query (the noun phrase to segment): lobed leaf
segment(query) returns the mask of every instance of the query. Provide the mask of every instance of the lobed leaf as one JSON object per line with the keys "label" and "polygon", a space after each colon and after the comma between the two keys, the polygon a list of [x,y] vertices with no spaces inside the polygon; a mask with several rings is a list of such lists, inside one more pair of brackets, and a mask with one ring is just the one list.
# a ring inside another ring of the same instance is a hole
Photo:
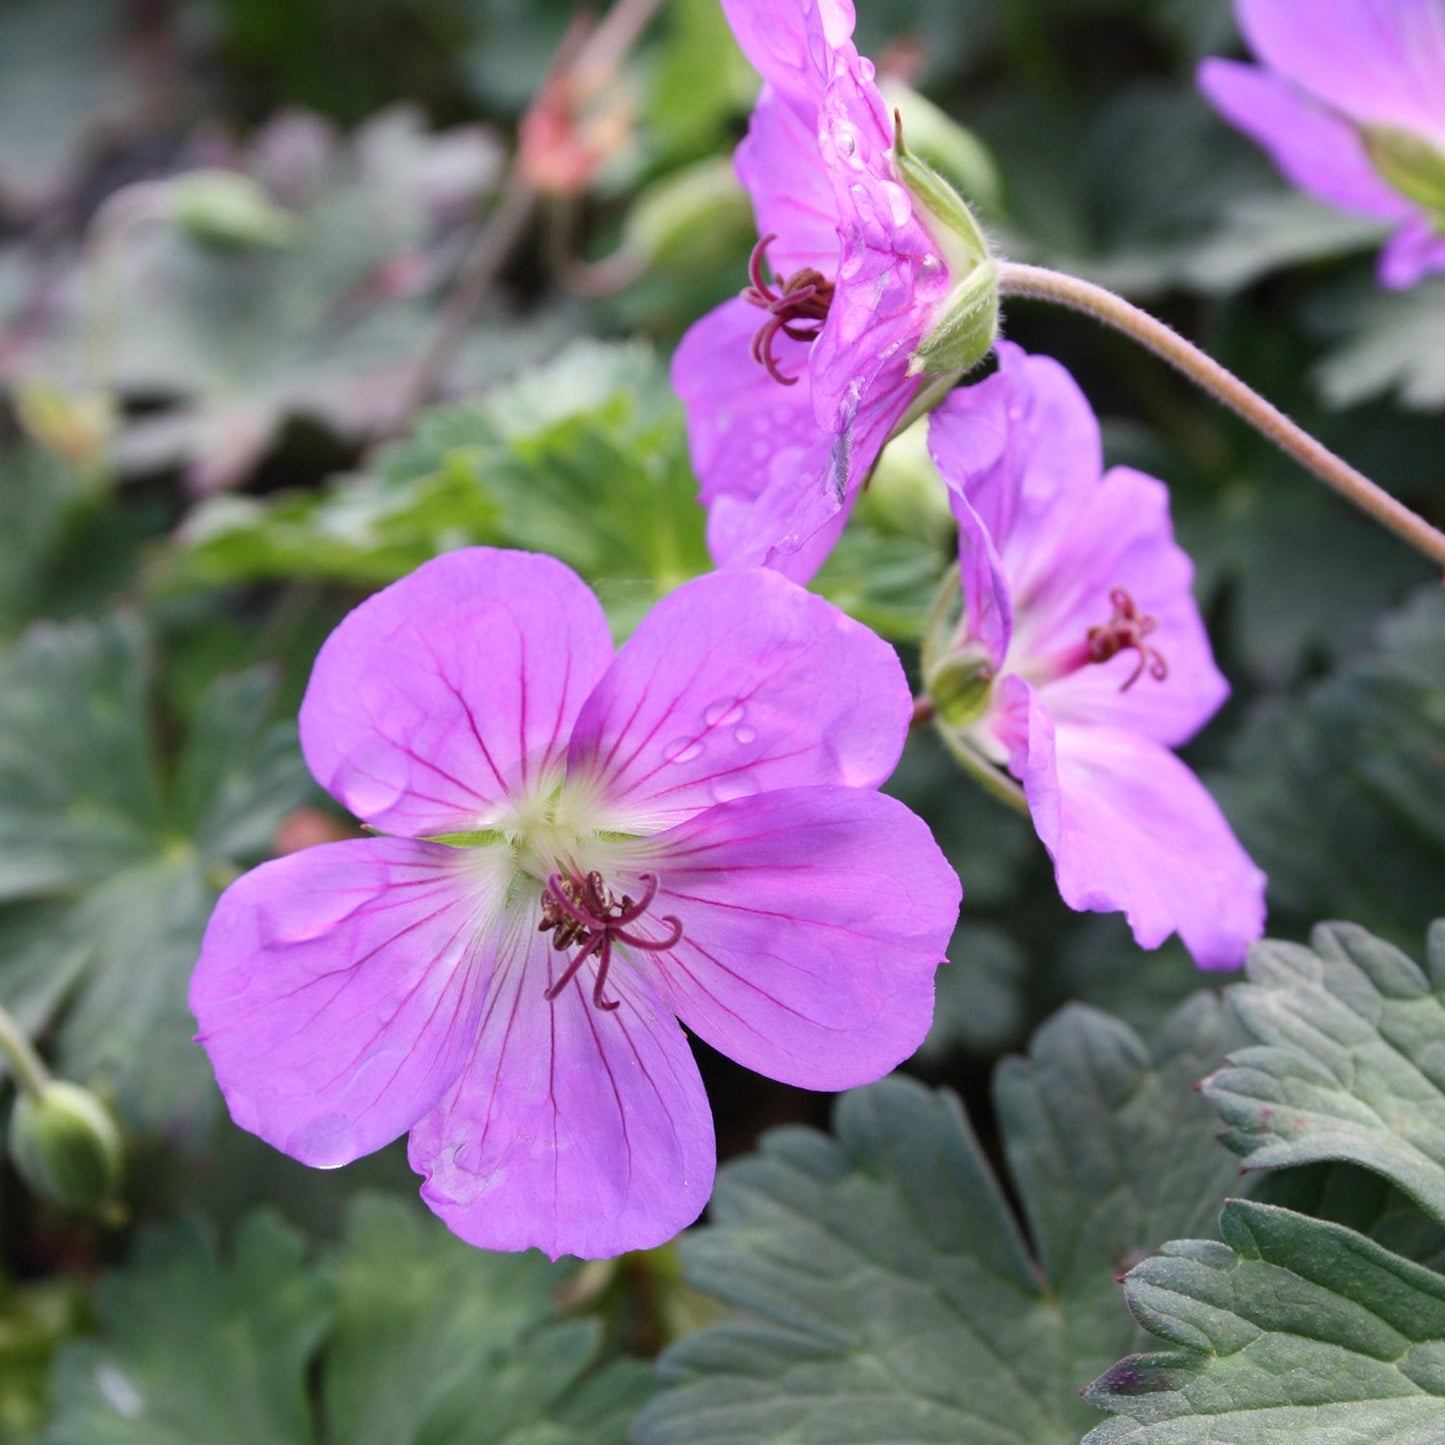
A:
{"label": "lobed leaf", "polygon": [[662,1358],[666,1391],[642,1413],[633,1435],[639,1445],[741,1445],[741,1441],[815,1442],[1073,1442],[1089,1422],[1076,1389],[1137,1332],[1118,1309],[1112,1279],[1141,1251],[1188,1219],[1195,1228],[1212,1212],[1231,1175],[1227,1157],[1212,1149],[1189,1083],[1227,1041],[1230,1027],[1217,999],[1199,994],[1175,1014],[1152,1055],[1125,1026],[1085,1008],[1068,1008],[1037,1035],[1028,1058],[1011,1061],[998,1073],[997,1098],[1005,1145],[1039,1253],[1035,1257],[955,1098],[896,1076],[843,1097],[836,1111],[834,1139],[797,1127],[766,1135],[758,1154],[723,1170],[707,1225],[682,1242],[691,1283],[745,1312],[679,1340]]}
{"label": "lobed leaf", "polygon": [[1221,1139],[1255,1170],[1334,1160],[1351,1162],[1379,1172],[1445,1224],[1445,949],[1444,921],[1431,931],[1426,972],[1390,945],[1351,925],[1328,925],[1315,930],[1311,947],[1268,941],[1250,951],[1246,982],[1229,989],[1230,1005],[1258,1045],[1231,1053],[1225,1066],[1203,1082],[1204,1094],[1229,1127]]}
{"label": "lobed leaf", "polygon": [[1123,1359],[1087,1387],[1087,1399],[1116,1417],[1089,1432],[1084,1445],[1275,1445],[1338,1445],[1344,1441],[1422,1442],[1437,1439],[1445,1410],[1445,1279],[1349,1229],[1260,1203],[1230,1201],[1220,1219],[1224,1243],[1195,1239],[1178,1240],[1132,1270],[1125,1280],[1126,1299],[1141,1324],[1177,1348]]}
{"label": "lobed leaf", "polygon": [[34,1034],[59,1016],[56,1065],[67,1075],[105,1088],[132,1123],[189,1131],[214,1110],[216,1097],[206,1060],[190,1041],[195,1026],[185,1002],[188,978],[216,895],[241,867],[266,855],[280,819],[313,794],[291,725],[270,723],[271,680],[259,671],[216,682],[204,700],[170,777],[158,765],[157,725],[150,712],[152,664],[145,634],[132,622],[42,624],[27,632],[0,670],[0,1001]]}

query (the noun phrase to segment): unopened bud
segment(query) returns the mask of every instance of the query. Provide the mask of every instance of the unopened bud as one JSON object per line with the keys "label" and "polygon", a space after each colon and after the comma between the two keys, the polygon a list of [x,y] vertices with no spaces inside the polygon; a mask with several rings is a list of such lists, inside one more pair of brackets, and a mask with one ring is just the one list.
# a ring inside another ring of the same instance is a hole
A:
{"label": "unopened bud", "polygon": [[233,248],[280,247],[289,244],[295,233],[295,217],[277,205],[258,181],[243,173],[219,169],[202,169],[179,174],[166,183],[172,220],[196,239],[210,245]]}
{"label": "unopened bud", "polygon": [[942,547],[952,539],[956,524],[947,500],[947,491],[927,448],[928,419],[922,416],[887,443],[858,501],[857,516],[884,531],[899,534]]}
{"label": "unopened bud", "polygon": [[900,176],[916,203],[918,218],[938,246],[953,285],[939,309],[937,320],[918,346],[909,362],[909,373],[963,373],[987,355],[997,338],[999,317],[997,268],[981,228],[961,196],[941,175],[904,146],[901,121],[896,126],[893,158]]}
{"label": "unopened bud", "polygon": [[938,721],[953,727],[964,727],[982,716],[987,709],[992,690],[995,673],[991,662],[982,652],[971,649],[947,654],[925,677],[925,690],[934,703]]}
{"label": "unopened bud", "polygon": [[731,162],[721,157],[700,161],[664,176],[643,190],[632,205],[625,224],[624,247],[646,265],[675,270],[705,269],[747,246],[755,234],[751,204],[735,176]]}
{"label": "unopened bud", "polygon": [[117,425],[117,412],[114,396],[104,391],[70,391],[39,381],[22,383],[16,390],[13,400],[18,421],[31,440],[43,450],[82,468],[97,467],[104,459]]}
{"label": "unopened bud", "polygon": [[119,1210],[118,1195],[124,1169],[124,1146],[119,1128],[106,1106],[90,1091],[63,1080],[50,1080],[39,1091],[22,1090],[16,1098],[11,1115],[9,1147],[18,1172],[33,1191],[70,1212],[114,1216]]}

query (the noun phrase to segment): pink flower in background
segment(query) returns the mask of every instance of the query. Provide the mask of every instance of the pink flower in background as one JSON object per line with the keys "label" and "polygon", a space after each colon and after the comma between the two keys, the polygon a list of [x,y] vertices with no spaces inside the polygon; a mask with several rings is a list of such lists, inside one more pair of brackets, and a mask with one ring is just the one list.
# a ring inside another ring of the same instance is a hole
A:
{"label": "pink flower in background", "polygon": [[1187,741],[1220,707],[1229,689],[1216,667],[1191,589],[1192,564],[1173,539],[1164,484],[1123,466],[1104,474],[1098,423],[1077,385],[1059,364],[1001,342],[997,375],[951,395],[930,419],[930,450],[947,484],[958,523],[964,614],[939,663],[927,664],[942,723],[981,765],[1005,767],[1022,784],[1035,827],[1053,859],[1061,895],[1075,909],[1125,912],[1138,943],[1152,948],[1176,931],[1202,968],[1235,968],[1264,927],[1264,877],[1244,852],[1208,792],[1171,750]]}
{"label": "pink flower in background", "polygon": [[695,1218],[709,1196],[716,1162],[711,1115],[681,1023],[744,1065],[791,1084],[832,1091],[878,1078],[916,1049],[931,1022],[933,979],[957,916],[959,882],[920,820],[877,789],[899,758],[912,706],[897,656],[872,633],[775,573],[752,569],[703,576],[662,600],[618,653],[596,598],[568,568],[548,557],[478,548],[445,555],[360,605],[321,648],[301,712],[302,749],[317,780],[381,836],[318,846],[263,864],[225,892],[210,923],[190,990],[201,1036],[235,1121],[306,1164],[336,1167],[410,1132],[409,1156],[429,1205],[463,1238],[486,1247],[603,1256],[662,1243]]}
{"label": "pink flower in background", "polygon": [[709,546],[720,565],[769,564],[804,582],[824,560],[884,442],[917,394],[922,378],[909,375],[909,364],[951,289],[949,268],[892,163],[893,121],[873,81],[873,66],[852,46],[853,6],[843,0],[722,0],[735,36],[765,82],[735,165],[752,198],[760,235],[747,291],[697,322],[684,337],[673,363],[672,381],[687,407],[690,445],[709,519]]}
{"label": "pink flower in background", "polygon": [[1386,286],[1405,289],[1432,271],[1445,270],[1445,0],[1236,0],[1236,12],[1247,41],[1266,68],[1217,59],[1205,61],[1198,76],[1201,89],[1225,118],[1261,144],[1292,183],[1342,209],[1390,221],[1398,228],[1379,259],[1379,278]]}

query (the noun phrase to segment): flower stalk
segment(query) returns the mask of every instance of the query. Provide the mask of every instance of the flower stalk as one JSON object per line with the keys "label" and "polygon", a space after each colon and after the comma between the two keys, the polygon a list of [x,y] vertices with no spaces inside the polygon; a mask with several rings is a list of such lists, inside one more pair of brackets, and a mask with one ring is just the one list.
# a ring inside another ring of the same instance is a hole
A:
{"label": "flower stalk", "polygon": [[51,1083],[50,1074],[10,1013],[0,1006],[0,1052],[8,1062],[20,1089],[38,1095]]}
{"label": "flower stalk", "polygon": [[1334,453],[1224,367],[1160,320],[1106,289],[1089,282],[1045,268],[1016,263],[999,264],[999,294],[1056,302],[1088,315],[1132,338],[1180,371],[1194,383],[1234,411],[1297,462],[1445,570],[1445,535]]}

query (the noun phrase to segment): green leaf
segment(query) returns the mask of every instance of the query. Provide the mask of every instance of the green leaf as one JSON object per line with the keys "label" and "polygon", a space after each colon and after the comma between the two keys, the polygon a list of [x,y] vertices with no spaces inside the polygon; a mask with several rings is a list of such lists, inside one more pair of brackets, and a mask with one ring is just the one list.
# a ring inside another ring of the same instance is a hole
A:
{"label": "green leaf", "polygon": [[1291,704],[1273,703],[1253,715],[1231,749],[1228,768],[1209,780],[1243,843],[1269,877],[1271,916],[1306,921],[1324,916],[1347,916],[1396,943],[1410,946],[1440,909],[1440,880],[1445,874],[1445,770],[1439,766],[1445,730],[1445,597],[1434,587],[1384,622],[1374,646]]}
{"label": "green leaf", "polygon": [[55,1059],[61,1073],[106,1090],[132,1124],[190,1130],[213,1112],[217,1100],[203,1054],[191,1042],[194,1025],[186,1005],[187,981],[217,892],[244,866],[265,856],[280,819],[312,795],[291,724],[269,723],[271,680],[259,671],[218,681],[203,701],[171,775],[157,765],[161,749],[150,707],[152,664],[146,639],[137,625],[116,622],[31,628],[0,671],[0,903],[0,1001],[35,1035],[60,1014]]}
{"label": "green leaf", "polygon": [[346,1240],[329,1265],[338,1303],[337,1327],[325,1359],[324,1394],[328,1438],[341,1445],[562,1445],[568,1441],[623,1445],[628,1424],[652,1391],[650,1372],[640,1361],[612,1361],[588,1376],[599,1355],[601,1324],[595,1319],[558,1321],[558,1296],[576,1269],[552,1264],[537,1252],[513,1255],[478,1252],[410,1203],[374,1195],[353,1203]]}
{"label": "green leaf", "polygon": [[51,1386],[56,1414],[42,1445],[198,1445],[308,1445],[312,1440],[305,1376],[332,1313],[326,1283],[304,1265],[300,1237],[272,1216],[258,1213],[242,1224],[226,1265],[197,1226],[185,1223],[144,1237],[129,1269],[111,1276],[100,1288],[98,1304],[104,1338],[67,1345],[59,1358]]}
{"label": "green leaf", "polygon": [[1376,396],[1391,395],[1405,408],[1433,412],[1445,409],[1445,356],[1438,341],[1445,327],[1445,280],[1428,280],[1404,292],[1386,292],[1365,282],[1351,292],[1331,298],[1325,329],[1344,338],[1321,362],[1314,378],[1326,402],[1343,408]]}
{"label": "green leaf", "polygon": [[336,483],[323,492],[258,503],[231,499],[200,509],[187,529],[188,549],[180,560],[185,575],[207,583],[280,577],[324,577],[371,585],[390,580],[440,552],[478,542],[550,552],[578,570],[597,588],[622,634],[659,595],[711,566],[703,540],[703,520],[688,462],[683,414],[654,355],[644,346],[579,343],[544,367],[473,402],[432,412],[423,418],[413,435],[380,458],[376,476]]}
{"label": "green leaf", "polygon": [[1262,1204],[1233,1200],[1220,1216],[1224,1244],[1196,1239],[1175,1241],[1130,1272],[1125,1281],[1125,1298],[1140,1321],[1177,1349],[1123,1359],[1087,1388],[1087,1399],[1117,1417],[1089,1432],[1085,1445],[1273,1445],[1336,1445],[1336,1441],[1435,1440],[1445,1413],[1445,1280],[1349,1229]]}
{"label": "green leaf", "polygon": [[1174,1015],[1152,1055],[1126,1027],[1090,1010],[1071,1007],[1039,1033],[1028,1058],[1006,1062],[995,1085],[1004,1144],[1037,1250],[1034,1256],[954,1097],[897,1077],[843,1097],[835,1113],[835,1139],[796,1127],[766,1135],[759,1153],[724,1169],[712,1203],[712,1223],[683,1240],[691,1283],[746,1312],[681,1339],[662,1358],[669,1389],[643,1413],[633,1434],[639,1445],[706,1445],[759,1440],[796,1442],[967,1441],[972,1445],[1073,1443],[1090,1422],[1076,1389],[1139,1335],[1119,1310],[1113,1279],[1140,1253],[1181,1227],[1204,1227],[1233,1175],[1228,1156],[1212,1147],[1205,1112],[1189,1085],[1226,1044],[1230,1027],[1217,998],[1199,994]]}
{"label": "green leaf", "polygon": [[1439,1046],[1445,1034],[1445,924],[1432,929],[1427,974],[1391,946],[1350,925],[1329,925],[1314,931],[1311,948],[1269,941],[1250,950],[1246,982],[1229,989],[1230,1004],[1258,1045],[1231,1054],[1226,1065],[1203,1082],[1204,1094],[1229,1127],[1222,1140],[1255,1170],[1334,1160],[1354,1162],[1384,1175],[1445,1224],[1445,1061]]}

